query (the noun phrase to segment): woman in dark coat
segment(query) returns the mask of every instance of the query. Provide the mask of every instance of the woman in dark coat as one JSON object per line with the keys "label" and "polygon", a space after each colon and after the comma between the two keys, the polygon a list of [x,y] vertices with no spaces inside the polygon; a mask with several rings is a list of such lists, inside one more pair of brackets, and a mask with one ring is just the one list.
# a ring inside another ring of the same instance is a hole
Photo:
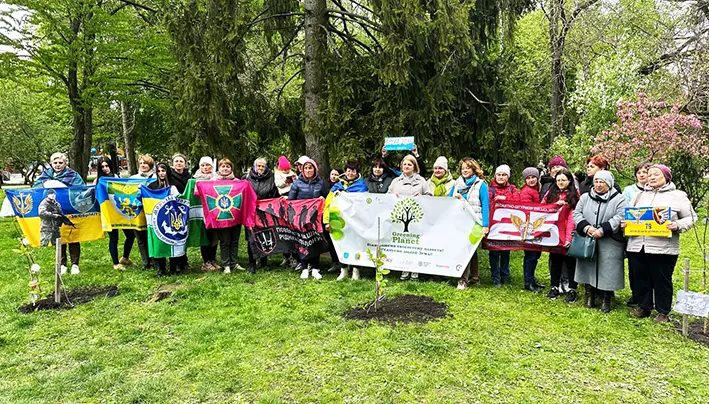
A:
{"label": "woman in dark coat", "polygon": [[[257,158],[254,162],[252,167],[244,178],[249,181],[257,196],[258,200],[275,198],[279,197],[279,193],[275,183],[274,174],[267,166],[267,162],[265,158]],[[250,243],[247,242],[247,249],[249,260],[249,265],[248,272],[252,274],[255,273],[255,269],[256,261]],[[261,268],[268,270],[268,261],[266,256],[260,258],[260,262]],[[250,240],[252,236],[252,231],[247,228],[246,233],[247,240]]]}
{"label": "woman in dark coat", "polygon": [[391,183],[396,176],[381,157],[372,161],[372,167],[370,173],[365,179],[368,191],[369,192],[383,194],[387,193]]}

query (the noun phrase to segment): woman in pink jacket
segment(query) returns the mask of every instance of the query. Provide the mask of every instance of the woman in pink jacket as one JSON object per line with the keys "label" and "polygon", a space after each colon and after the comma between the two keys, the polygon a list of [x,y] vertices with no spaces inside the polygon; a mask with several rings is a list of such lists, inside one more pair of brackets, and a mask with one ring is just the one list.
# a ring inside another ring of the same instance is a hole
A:
{"label": "woman in pink jacket", "polygon": [[[554,183],[542,198],[542,203],[556,203],[562,206],[562,210],[569,212],[569,217],[567,221],[567,226],[565,234],[566,238],[564,246],[567,250],[571,243],[575,226],[574,220],[570,216],[579,200],[580,196],[579,192],[575,184],[573,174],[567,169],[563,169],[556,174]],[[560,294],[559,288],[562,269],[563,265],[566,264],[569,276],[569,291],[565,299],[568,304],[577,301],[577,283],[574,279],[576,264],[576,259],[565,254],[550,253],[550,267],[551,289],[547,296],[551,300],[555,300]]]}

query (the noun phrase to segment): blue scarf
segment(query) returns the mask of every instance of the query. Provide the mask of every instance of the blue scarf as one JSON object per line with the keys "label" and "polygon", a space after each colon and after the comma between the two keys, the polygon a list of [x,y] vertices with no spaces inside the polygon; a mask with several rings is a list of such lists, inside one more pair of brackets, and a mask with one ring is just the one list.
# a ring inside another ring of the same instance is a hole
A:
{"label": "blue scarf", "polygon": [[452,197],[454,192],[458,192],[464,198],[462,199],[467,199],[467,194],[469,193],[470,189],[477,179],[477,175],[474,175],[464,181],[462,176],[457,179],[455,185],[451,190],[448,195]]}

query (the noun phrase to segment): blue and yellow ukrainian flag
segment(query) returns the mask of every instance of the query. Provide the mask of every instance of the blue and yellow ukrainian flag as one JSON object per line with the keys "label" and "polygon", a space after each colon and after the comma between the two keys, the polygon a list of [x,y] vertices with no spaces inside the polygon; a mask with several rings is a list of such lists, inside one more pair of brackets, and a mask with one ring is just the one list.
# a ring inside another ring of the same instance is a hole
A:
{"label": "blue and yellow ukrainian flag", "polygon": [[101,224],[103,231],[110,231],[115,228],[120,229],[126,229],[147,230],[146,219],[142,203],[138,197],[138,192],[141,185],[146,185],[156,180],[155,179],[133,178],[123,178],[101,177],[98,182],[96,190],[96,195],[100,208]]}
{"label": "blue and yellow ukrainian flag", "polygon": [[[99,206],[96,199],[96,189],[92,186],[78,186],[65,188],[52,188],[56,193],[56,200],[61,207],[62,211],[76,228],[63,224],[60,229],[63,244],[95,240],[102,238],[104,234],[101,228],[101,219],[99,213]],[[15,215],[24,234],[32,247],[40,247],[40,228],[41,220],[38,212],[40,203],[45,199],[50,189],[46,188],[34,188],[22,190],[6,190],[7,197],[10,201]]]}

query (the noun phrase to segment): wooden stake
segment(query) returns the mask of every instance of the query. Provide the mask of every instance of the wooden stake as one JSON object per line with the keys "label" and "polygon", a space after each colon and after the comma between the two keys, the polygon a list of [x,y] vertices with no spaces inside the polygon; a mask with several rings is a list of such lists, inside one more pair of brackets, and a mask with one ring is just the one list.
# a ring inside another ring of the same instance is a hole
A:
{"label": "wooden stake", "polygon": [[61,237],[55,240],[56,253],[55,254],[55,294],[54,292],[55,303],[59,304],[61,300],[61,277],[60,279],[61,273]]}
{"label": "wooden stake", "polygon": [[[685,258],[684,262],[685,266],[684,271],[684,291],[687,292],[689,291],[689,280],[690,262],[689,258]],[[682,320],[682,333],[685,338],[688,334],[688,315],[683,313]]]}

